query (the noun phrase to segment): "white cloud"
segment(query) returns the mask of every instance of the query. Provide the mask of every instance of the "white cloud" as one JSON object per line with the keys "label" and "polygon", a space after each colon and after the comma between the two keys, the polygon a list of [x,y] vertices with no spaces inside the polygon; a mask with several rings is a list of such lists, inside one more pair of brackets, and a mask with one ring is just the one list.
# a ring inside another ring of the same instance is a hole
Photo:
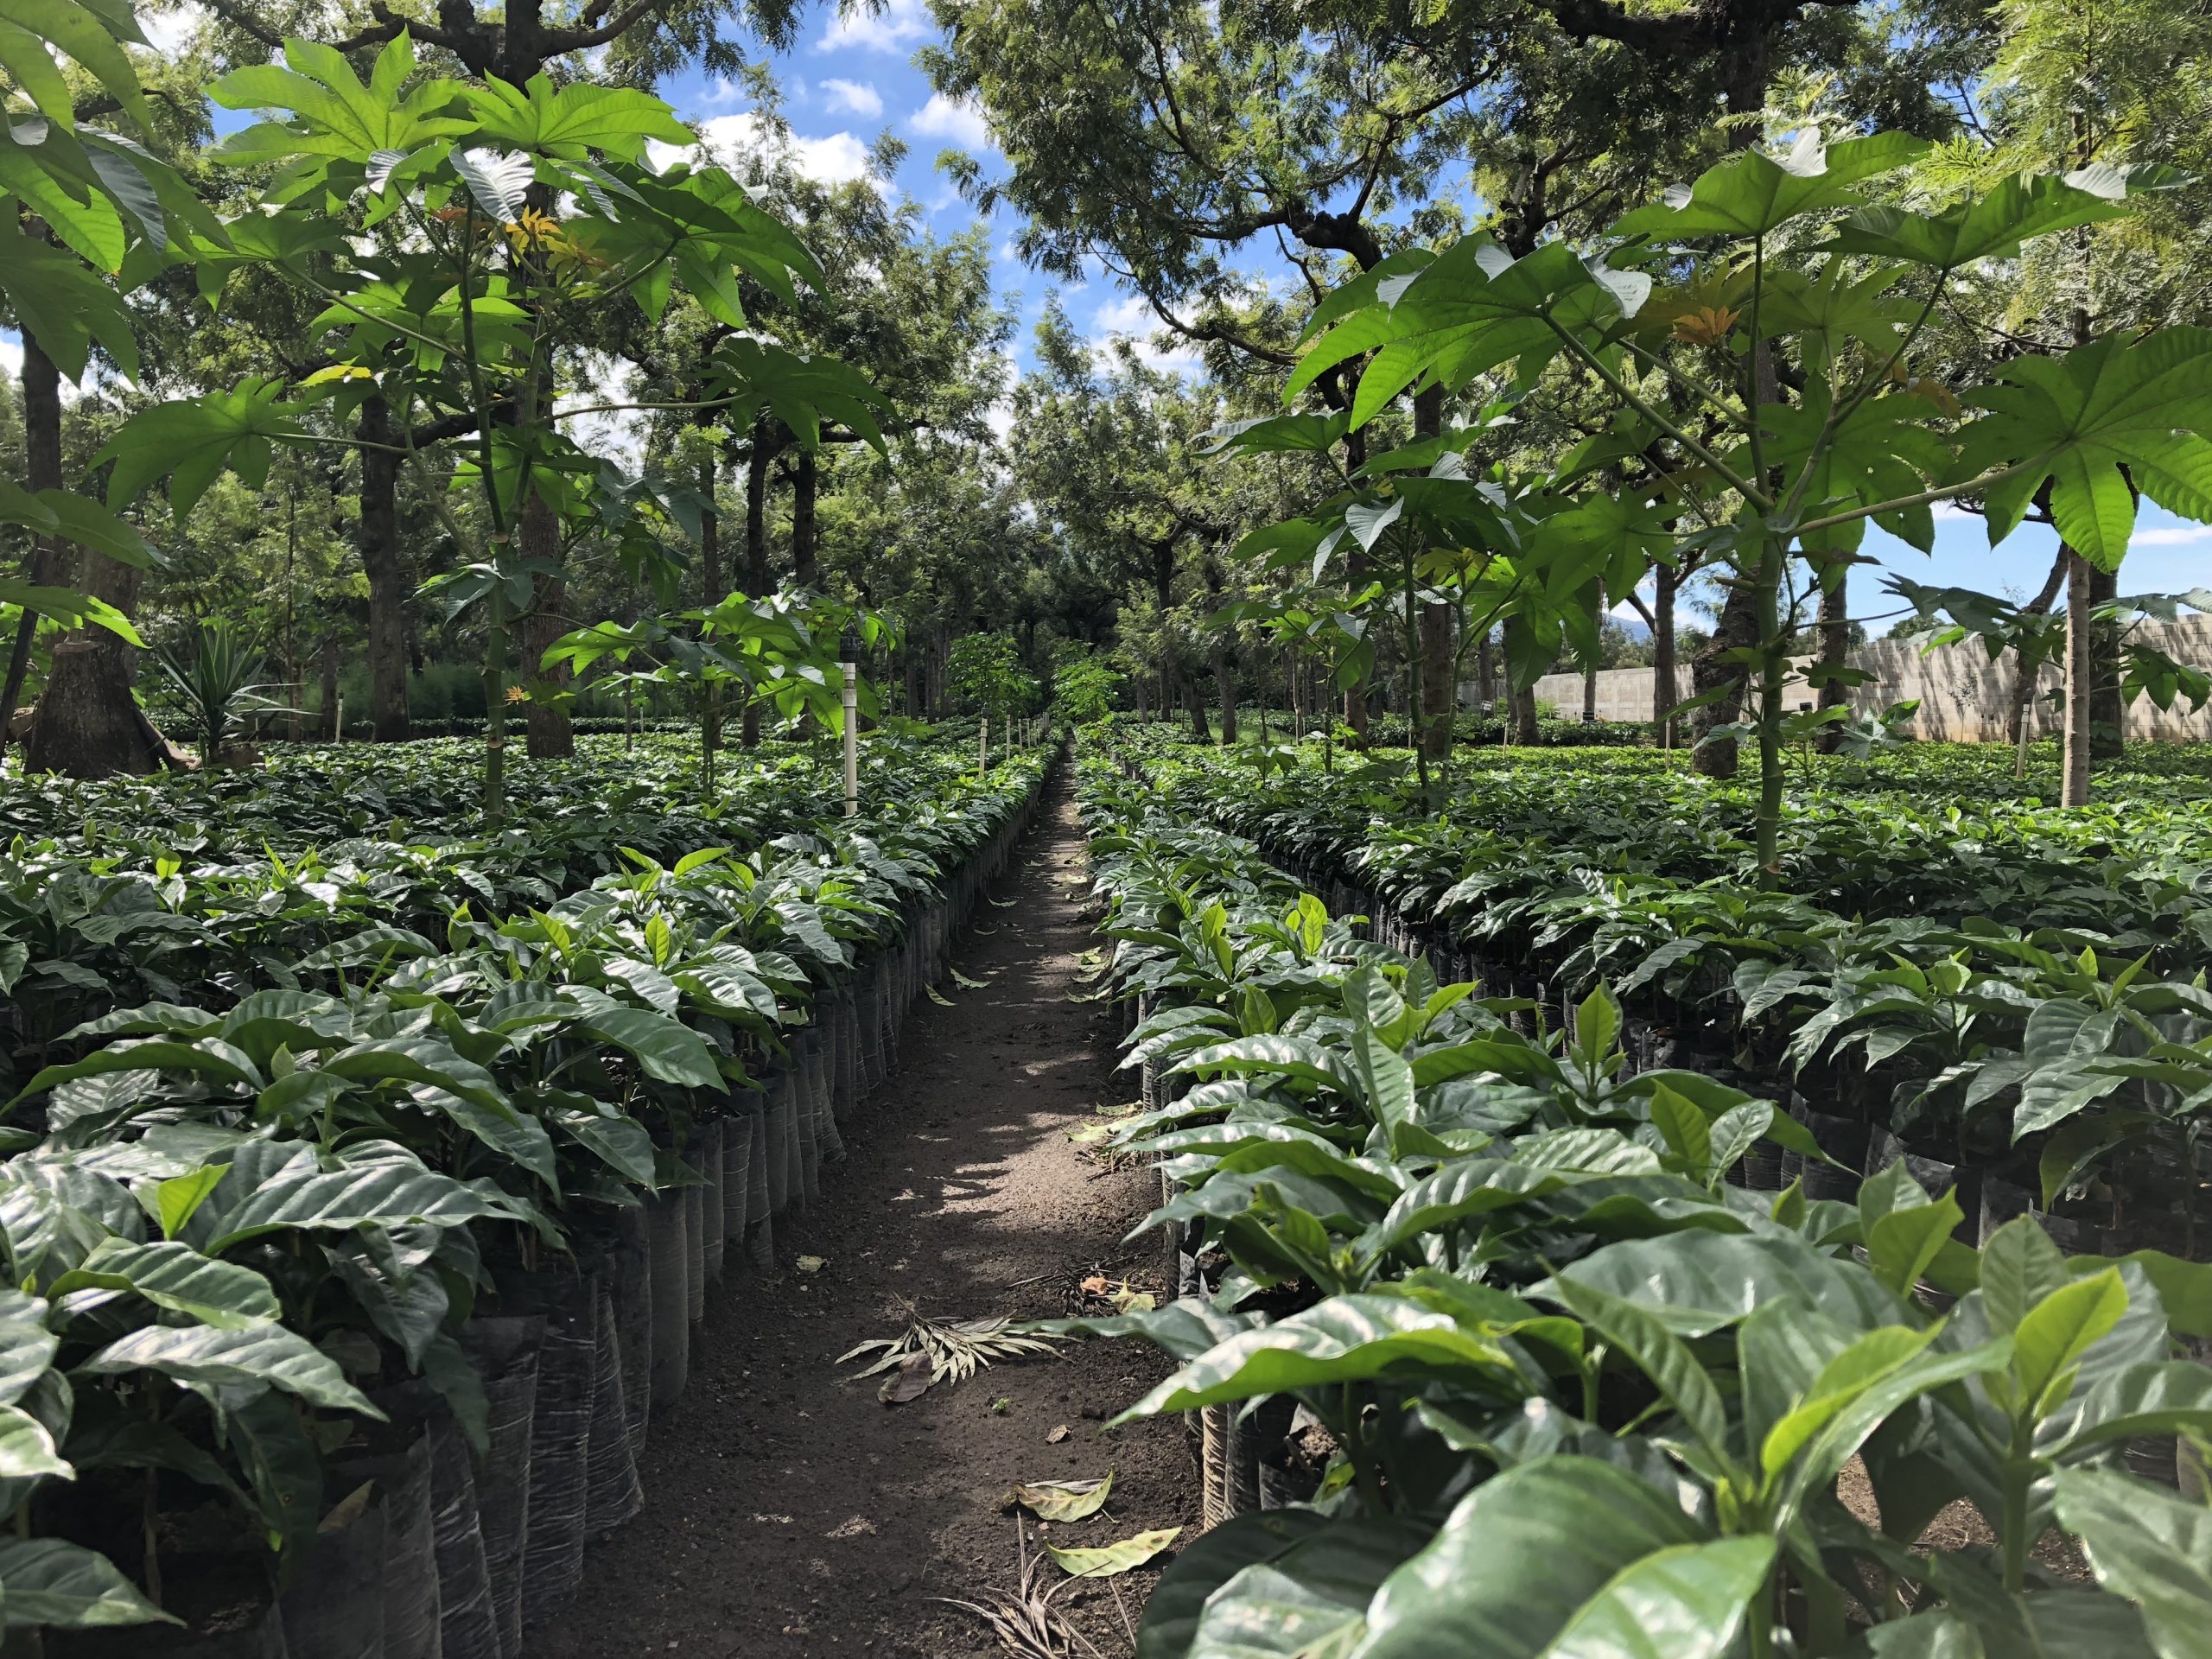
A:
{"label": "white cloud", "polygon": [[985,412],[985,421],[990,429],[1001,442],[1004,442],[1009,436],[1014,416],[1014,410],[1010,398],[1002,397],[988,406]]}
{"label": "white cloud", "polygon": [[[1198,378],[1203,372],[1203,359],[1196,346],[1179,335],[1164,330],[1156,313],[1141,296],[1128,295],[1099,306],[1093,314],[1091,336],[1095,354],[1103,365],[1110,364],[1112,341],[1126,338],[1138,359],[1154,371]],[[1158,341],[1164,339],[1174,342],[1164,347]]]}
{"label": "white cloud", "polygon": [[162,58],[175,57],[207,16],[205,8],[191,0],[158,14],[142,12],[139,16],[140,26],[151,49]]}
{"label": "white cloud", "polygon": [[926,104],[910,118],[909,128],[917,134],[944,138],[968,149],[989,149],[994,144],[982,107],[972,99],[952,100],[941,92],[934,92]]}
{"label": "white cloud", "polygon": [[1147,301],[1141,296],[1127,295],[1101,305],[1093,315],[1094,327],[1109,334],[1148,333],[1160,326],[1156,316]]}
{"label": "white cloud", "polygon": [[709,108],[720,108],[739,101],[745,94],[726,77],[716,77],[701,100]]}
{"label": "white cloud", "polygon": [[881,116],[884,107],[882,98],[873,85],[841,78],[826,78],[820,84],[832,110],[849,112],[870,119]]}
{"label": "white cloud", "polygon": [[[836,184],[870,177],[868,146],[846,130],[822,137],[779,136],[767,130],[755,111],[713,118],[695,125],[709,156],[743,175],[745,159],[787,149],[800,174],[823,184]],[[650,158],[658,168],[690,152],[652,140],[648,147]]]}
{"label": "white cloud", "polygon": [[845,5],[830,29],[817,41],[814,50],[825,52],[854,48],[904,54],[937,32],[924,0],[889,0],[878,13],[861,3]]}
{"label": "white cloud", "polygon": [[2185,524],[2138,529],[2132,537],[2129,544],[2131,550],[2139,548],[2184,546],[2193,545],[2212,539],[2212,524]]}
{"label": "white cloud", "polygon": [[0,372],[11,380],[19,380],[22,366],[24,352],[19,338],[0,336]]}

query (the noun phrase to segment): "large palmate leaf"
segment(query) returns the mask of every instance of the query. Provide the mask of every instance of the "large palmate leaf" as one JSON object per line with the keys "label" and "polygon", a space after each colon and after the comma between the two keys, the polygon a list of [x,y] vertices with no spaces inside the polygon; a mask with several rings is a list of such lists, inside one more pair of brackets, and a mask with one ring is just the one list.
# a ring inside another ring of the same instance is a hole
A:
{"label": "large palmate leaf", "polygon": [[231,391],[211,392],[196,398],[153,405],[132,416],[94,458],[94,466],[112,462],[106,498],[111,509],[127,506],[158,479],[168,476],[171,510],[181,521],[226,467],[251,488],[258,489],[267,476],[274,442],[302,438],[304,430],[281,402],[283,384],[273,379],[248,378]]}
{"label": "large palmate leaf", "polygon": [[138,569],[149,569],[158,561],[158,554],[137,530],[93,499],[53,487],[33,493],[8,480],[0,480],[0,520],[22,524],[38,535],[57,537],[98,552],[117,563]]}
{"label": "large palmate leaf", "polygon": [[1362,375],[1352,412],[1352,426],[1362,426],[1424,375],[1452,389],[1502,364],[1518,359],[1524,375],[1561,349],[1561,331],[1579,335],[1601,331],[1633,315],[1651,285],[1644,275],[1588,267],[1564,242],[1548,243],[1516,262],[1493,244],[1469,238],[1446,251],[1386,297],[1351,315],[1311,346],[1286,385],[1286,397],[1294,396],[1321,372],[1364,351],[1375,353]]}
{"label": "large palmate leaf", "polygon": [[[1491,1480],[1459,1502],[1433,1540],[1383,1580],[1369,1610],[1367,1637],[1352,1650],[1356,1659],[1456,1659],[1478,1653],[1488,1659],[1537,1659],[1628,1569],[1658,1553],[1712,1541],[1707,1531],[1670,1497],[1611,1464],[1577,1456],[1556,1456],[1522,1465]],[[1707,1598],[1710,1611],[1729,1621],[1717,1590]],[[1717,1583],[1739,1580],[1723,1570],[1710,1576]]]}
{"label": "large palmate leaf", "polygon": [[1950,272],[1980,259],[2007,257],[2025,240],[2119,216],[2128,210],[2115,193],[2092,192],[2071,181],[2048,175],[2023,175],[2010,176],[1985,194],[1964,200],[1937,213],[1923,214],[1887,204],[1863,207],[1838,226],[1833,245],[1842,251],[1904,260]]}
{"label": "large palmate leaf", "polygon": [[[833,357],[802,354],[756,337],[739,336],[717,345],[709,367],[718,391],[730,397],[727,417],[734,427],[748,424],[753,415],[765,411],[783,423],[805,448],[818,448],[825,425],[842,424],[882,452],[885,443],[879,421],[891,412],[888,400],[857,370]],[[703,266],[685,270],[686,284],[707,304],[721,289],[718,279],[702,292],[699,284],[709,276]],[[733,296],[729,303],[736,327],[744,326]]]}
{"label": "large palmate leaf", "polygon": [[527,193],[535,181],[535,166],[529,155],[486,149],[455,149],[449,162],[480,209],[495,222],[503,224],[517,219],[523,211]]}
{"label": "large palmate leaf", "polygon": [[632,162],[639,159],[649,139],[683,147],[696,142],[696,136],[677,120],[669,105],[643,91],[575,82],[556,88],[542,73],[519,88],[496,78],[465,88],[464,94],[484,139],[533,152],[580,160],[594,149]]}
{"label": "large palmate leaf", "polygon": [[148,1326],[99,1350],[78,1369],[87,1376],[118,1375],[150,1370],[184,1382],[219,1386],[264,1384],[297,1395],[312,1404],[381,1418],[384,1414],[346,1380],[338,1364],[300,1335],[278,1325],[247,1330],[219,1330],[209,1327]]}
{"label": "large palmate leaf", "polygon": [[[121,43],[146,43],[128,6],[78,4],[78,0],[0,0],[0,25],[51,45],[91,74],[143,132],[154,124],[136,72]],[[65,124],[71,121],[70,97],[56,76],[41,73],[31,53],[18,41],[3,61],[21,77],[27,65],[30,73],[20,82],[33,95],[39,113]],[[52,58],[44,58],[46,71],[54,69]]]}
{"label": "large palmate leaf", "polygon": [[1620,237],[1649,236],[1665,241],[1714,236],[1760,237],[1800,215],[1859,205],[1849,187],[1911,162],[1929,148],[1928,142],[1894,131],[1825,144],[1817,127],[1806,127],[1789,152],[1778,159],[1757,148],[1745,150],[1707,170],[1688,191],[1670,191],[1667,201],[1635,210],[1613,225],[1611,234]]}
{"label": "large palmate leaf", "polygon": [[82,381],[95,342],[129,375],[136,376],[139,364],[132,317],[113,287],[99,279],[73,253],[41,238],[10,232],[0,264],[0,292],[20,326],[35,339],[67,379]]}
{"label": "large palmate leaf", "polygon": [[2200,434],[2212,429],[2212,329],[2177,326],[2139,337],[2113,334],[2057,357],[2020,355],[2001,365],[1996,383],[1970,395],[1989,412],[1966,429],[1961,464],[1968,475],[2018,467],[1986,491],[1987,516],[1993,544],[2016,528],[2038,490],[2048,481],[2052,519],[2063,540],[2104,570],[2118,569],[2135,526],[2137,491],[2184,518],[2212,519],[2212,445]]}
{"label": "large palmate leaf", "polygon": [[294,36],[284,42],[284,63],[249,65],[227,73],[208,90],[213,100],[224,108],[273,110],[292,116],[292,123],[266,121],[232,134],[209,154],[218,162],[251,165],[300,156],[367,162],[380,152],[409,152],[431,139],[468,132],[474,123],[453,108],[461,88],[452,81],[425,79],[401,96],[416,67],[411,40],[403,32],[382,49],[365,86],[341,53],[329,47]]}

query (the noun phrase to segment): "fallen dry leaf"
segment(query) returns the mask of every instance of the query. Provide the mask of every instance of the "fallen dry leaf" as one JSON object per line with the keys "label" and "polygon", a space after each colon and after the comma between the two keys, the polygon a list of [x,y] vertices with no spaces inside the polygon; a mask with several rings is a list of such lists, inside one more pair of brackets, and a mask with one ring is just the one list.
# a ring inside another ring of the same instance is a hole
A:
{"label": "fallen dry leaf", "polygon": [[1106,1295],[1112,1287],[1114,1282],[1104,1275],[1095,1274],[1082,1280],[1079,1288],[1085,1295]]}
{"label": "fallen dry leaf", "polygon": [[1060,1424],[1050,1431],[1046,1437],[1047,1444],[1059,1444],[1070,1437],[1071,1430],[1067,1425]]}
{"label": "fallen dry leaf", "polygon": [[1025,1507],[1046,1522],[1071,1522],[1082,1520],[1096,1512],[1105,1503],[1111,1489],[1114,1473],[1110,1471],[1103,1478],[1018,1484],[1008,1490],[1001,1499],[1000,1508]]}
{"label": "fallen dry leaf", "polygon": [[902,1404],[920,1397],[930,1387],[933,1379],[933,1368],[930,1357],[924,1352],[908,1355],[895,1372],[887,1376],[878,1390],[878,1399],[887,1405]]}
{"label": "fallen dry leaf", "polygon": [[799,1271],[810,1274],[818,1273],[826,1264],[826,1258],[817,1255],[803,1255],[798,1257],[795,1264]]}
{"label": "fallen dry leaf", "polygon": [[1118,1576],[1144,1564],[1167,1547],[1179,1534],[1180,1527],[1146,1532],[1102,1548],[1059,1548],[1048,1544],[1045,1547],[1054,1560],[1072,1577],[1090,1578]]}
{"label": "fallen dry leaf", "polygon": [[829,1531],[825,1536],[832,1540],[844,1540],[875,1533],[877,1529],[874,1522],[866,1517],[855,1516]]}

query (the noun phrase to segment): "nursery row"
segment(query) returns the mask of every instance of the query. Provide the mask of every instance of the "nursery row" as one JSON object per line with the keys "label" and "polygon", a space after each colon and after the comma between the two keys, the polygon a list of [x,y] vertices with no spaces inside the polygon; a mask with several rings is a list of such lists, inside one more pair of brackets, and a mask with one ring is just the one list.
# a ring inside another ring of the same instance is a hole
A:
{"label": "nursery row", "polygon": [[[2119,1262],[2069,1255],[2029,1216],[1965,1244],[1959,1200],[1893,1160],[1834,1197],[1752,1192],[1726,1179],[1745,1154],[1776,1147],[1827,1171],[1813,1138],[1774,1104],[1694,1070],[1636,1064],[1617,1001],[1600,986],[1559,1027],[1528,1027],[1530,1001],[1440,977],[1428,957],[1369,938],[1240,837],[1186,819],[1105,757],[1085,760],[1083,805],[1113,952],[1109,984],[1130,1011],[1126,1064],[1143,1067],[1147,1109],[1122,1131],[1127,1149],[1159,1159],[1183,1294],[1158,1311],[1063,1328],[1151,1340],[1178,1364],[1128,1414],[1203,1414],[1213,1527],[1171,1565],[1145,1611],[1141,1654],[1321,1653],[1368,1659],[1484,1653],[1725,1655],[2196,1654],[2212,1605],[2202,1573],[2203,1508],[2127,1471],[2128,1450],[2212,1432],[2212,1370],[2176,1355],[2177,1336],[2207,1330],[2209,1272],[2150,1254]],[[1928,1548],[1929,1521],[1963,1499],[1986,1521],[1982,1545]]]}
{"label": "nursery row", "polygon": [[[626,1520],[640,1503],[635,1457],[650,1414],[683,1388],[689,1327],[736,1255],[771,1264],[772,1217],[812,1197],[845,1108],[893,1065],[899,1023],[1033,804],[1045,760],[1027,753],[979,775],[951,751],[907,744],[874,761],[863,817],[836,818],[835,772],[790,757],[737,777],[712,804],[689,806],[684,768],[580,761],[511,832],[483,837],[442,796],[438,758],[366,767],[410,791],[407,815],[449,837],[241,854],[245,824],[285,819],[294,781],[280,770],[262,793],[226,784],[203,800],[205,855],[181,855],[156,836],[98,854],[62,840],[16,848],[5,885],[22,1069],[0,1175],[0,1243],[10,1261],[0,1430],[18,1537],[0,1548],[0,1589],[9,1624],[75,1628],[86,1651],[156,1652],[143,1620],[181,1619],[168,1651],[308,1659],[513,1659],[527,1629],[576,1593],[583,1541]],[[609,809],[581,804],[593,768],[627,774]]]}
{"label": "nursery row", "polygon": [[2199,1255],[2198,1111],[2212,1098],[2212,1005],[2199,969],[2212,938],[2212,812],[2140,798],[2086,814],[2004,803],[1933,808],[1906,790],[1817,791],[1784,825],[1792,886],[1767,891],[1752,880],[1744,798],[1682,774],[1530,757],[1469,774],[1443,811],[1424,817],[1376,783],[1306,766],[1269,777],[1187,747],[1128,760],[1179,811],[1249,835],[1336,907],[1374,917],[1376,936],[1433,955],[1448,971],[1528,1000],[1522,1027],[1557,1027],[1565,1005],[1603,981],[1622,1003],[1626,1036],[1641,1059],[1691,1068],[1781,1102],[1837,1165],[1754,1155],[1747,1179],[1770,1190],[1802,1172],[1812,1196],[1848,1197],[1851,1178],[1904,1154],[1923,1182],[1957,1185],[1971,1238],[2034,1208],[2073,1250]]}

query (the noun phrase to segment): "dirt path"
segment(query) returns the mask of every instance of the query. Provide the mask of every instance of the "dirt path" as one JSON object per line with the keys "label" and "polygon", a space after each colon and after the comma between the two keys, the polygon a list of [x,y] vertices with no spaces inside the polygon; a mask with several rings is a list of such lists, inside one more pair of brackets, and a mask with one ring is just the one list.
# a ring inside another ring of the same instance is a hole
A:
{"label": "dirt path", "polygon": [[[642,1470],[647,1501],[641,1516],[588,1553],[582,1595],[570,1611],[526,1643],[530,1659],[857,1653],[931,1659],[1003,1652],[979,1619],[933,1599],[1015,1584],[1015,1523],[997,1502],[1012,1482],[1116,1475],[1105,1515],[1051,1530],[1056,1543],[1101,1545],[1151,1528],[1196,1525],[1197,1478],[1180,1424],[1102,1425],[1165,1373],[1159,1358],[1134,1343],[1077,1344],[1063,1359],[1002,1365],[895,1408],[878,1403],[875,1380],[850,1383],[833,1361],[857,1342],[901,1329],[900,1297],[937,1317],[1053,1316],[1074,1310],[1084,1278],[1097,1273],[1156,1290],[1157,1249],[1119,1243],[1156,1192],[1148,1172],[1108,1172],[1067,1138],[1102,1105],[1134,1097],[1135,1087],[1114,1074],[1114,1020],[1103,1003],[1071,1001],[1081,954],[1091,946],[1081,836],[1063,774],[995,897],[956,961],[982,991],[948,982],[951,1008],[922,1003],[901,1036],[902,1068],[843,1128],[849,1159],[824,1171],[819,1205],[778,1230],[779,1277],[741,1280],[695,1334],[690,1387],[653,1428]],[[1109,1656],[1130,1649],[1113,1595],[1091,1581],[1057,1602]],[[1143,1571],[1120,1581],[1133,1617],[1154,1575]],[[824,1259],[814,1274],[795,1270],[800,1255]]]}

